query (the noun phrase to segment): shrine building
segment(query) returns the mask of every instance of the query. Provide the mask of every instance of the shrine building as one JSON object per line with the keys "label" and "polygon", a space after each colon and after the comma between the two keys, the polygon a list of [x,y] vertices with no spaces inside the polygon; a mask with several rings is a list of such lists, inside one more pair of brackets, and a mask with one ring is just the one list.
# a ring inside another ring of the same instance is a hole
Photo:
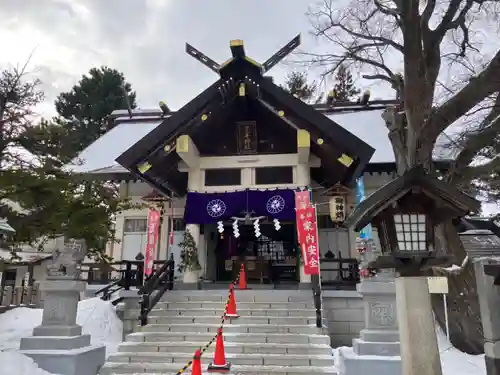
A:
{"label": "shrine building", "polygon": [[[172,254],[178,263],[180,254],[179,243],[185,230],[189,230],[196,242],[201,266],[200,276],[208,283],[232,281],[238,259],[244,259],[250,283],[291,284],[308,281],[308,276],[300,272],[300,256],[297,245],[294,192],[310,189],[312,201],[317,207],[322,280],[324,284],[356,284],[357,278],[354,242],[357,236],[343,225],[343,220],[356,204],[359,196],[359,181],[363,182],[366,196],[393,178],[396,171],[393,152],[382,113],[387,107],[396,104],[390,101],[374,100],[363,103],[331,103],[327,105],[309,105],[282,89],[266,73],[300,43],[297,37],[261,65],[247,56],[242,41],[230,41],[231,57],[224,64],[219,64],[187,44],[187,52],[216,73],[219,77],[214,83],[174,113],[163,103],[156,109],[118,110],[110,116],[110,130],[83,151],[70,169],[88,179],[119,182],[122,196],[157,207],[162,213],[159,242],[155,256],[155,260],[165,260]],[[115,220],[118,243],[109,244],[107,252],[116,260],[132,260],[146,248],[148,207],[120,213]],[[435,155],[437,168],[445,168],[451,156],[439,150]]]}

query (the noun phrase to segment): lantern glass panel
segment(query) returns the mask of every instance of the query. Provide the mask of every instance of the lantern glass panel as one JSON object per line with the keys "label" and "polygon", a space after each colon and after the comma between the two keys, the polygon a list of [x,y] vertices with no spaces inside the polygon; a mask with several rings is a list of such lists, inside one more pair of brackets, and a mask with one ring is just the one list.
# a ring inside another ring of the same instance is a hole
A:
{"label": "lantern glass panel", "polygon": [[399,251],[426,251],[427,247],[426,240],[426,219],[425,215],[417,214],[398,214],[394,216],[396,235],[398,242]]}

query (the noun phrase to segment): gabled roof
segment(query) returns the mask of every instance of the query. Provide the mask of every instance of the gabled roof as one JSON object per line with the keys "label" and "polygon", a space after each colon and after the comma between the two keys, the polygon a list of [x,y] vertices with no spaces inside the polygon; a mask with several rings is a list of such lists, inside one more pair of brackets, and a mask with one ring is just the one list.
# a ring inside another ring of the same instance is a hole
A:
{"label": "gabled roof", "polygon": [[346,225],[353,228],[355,231],[359,231],[369,224],[374,217],[404,195],[415,187],[419,187],[423,189],[424,193],[429,193],[452,206],[464,216],[470,213],[474,213],[479,212],[481,205],[479,201],[463,193],[455,187],[439,180],[432,176],[428,175],[421,166],[416,166],[397,178],[386,184],[377,190],[359,204],[346,220]]}
{"label": "gabled roof", "polygon": [[[83,174],[93,179],[102,179],[123,180],[134,178],[129,170],[117,163],[115,159],[133,144],[162,123],[165,118],[160,109],[134,109],[130,118],[127,110],[116,110],[110,115],[110,120],[114,122],[114,127],[104,135],[83,150],[73,162],[65,166],[66,169],[79,174]],[[375,151],[365,171],[395,171],[395,160],[387,129],[381,115],[385,107],[392,103],[388,101],[379,101],[382,105],[375,101],[367,106],[338,105],[333,108],[322,105],[313,105],[316,111],[329,118],[370,145]],[[446,163],[454,158],[455,152],[449,145],[449,140],[443,135],[438,138],[434,152],[434,160],[438,163]]]}
{"label": "gabled roof", "polygon": [[[224,112],[234,101],[238,94],[239,85],[244,84],[247,91],[246,96],[279,115],[282,120],[295,127],[308,130],[317,150],[316,154],[325,161],[326,165],[336,163],[342,166],[329,171],[331,175],[340,175],[340,183],[349,184],[363,172],[375,150],[368,144],[344,129],[343,127],[319,113],[312,107],[285,91],[262,75],[263,67],[246,56],[241,43],[230,47],[234,55],[228,62],[217,68],[221,78],[186,105],[166,119],[117,157],[116,161],[135,175],[139,176],[160,190],[179,190],[174,181],[169,181],[154,173],[153,164],[162,163],[161,173],[165,173],[165,168],[176,168],[178,160],[175,155],[175,141],[178,136],[195,131],[199,127],[208,128],[210,119],[218,116],[224,116]],[[346,164],[341,161],[346,156],[352,160]],[[209,68],[214,69],[214,61]],[[168,157],[168,163],[164,159]]]}

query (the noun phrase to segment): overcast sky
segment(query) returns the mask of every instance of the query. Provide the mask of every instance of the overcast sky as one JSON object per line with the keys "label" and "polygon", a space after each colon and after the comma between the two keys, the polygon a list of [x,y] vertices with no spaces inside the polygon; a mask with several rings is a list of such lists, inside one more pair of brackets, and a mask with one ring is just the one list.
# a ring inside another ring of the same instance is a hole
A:
{"label": "overcast sky", "polygon": [[[215,74],[185,53],[185,43],[188,42],[218,62],[223,62],[230,56],[229,39],[244,39],[247,54],[259,62],[263,62],[298,33],[302,33],[303,41],[302,48],[310,50],[317,47],[317,43],[308,35],[309,21],[305,14],[310,4],[314,4],[316,0],[258,0],[246,1],[224,0],[53,0],[0,0],[2,50],[9,52],[0,54],[0,66],[4,67],[8,64],[24,63],[33,51],[30,70],[42,80],[47,99],[40,110],[45,114],[53,113],[53,100],[62,91],[68,90],[92,67],[104,65],[121,70],[137,92],[139,104],[143,108],[157,105],[159,100],[164,100],[174,109],[179,108],[217,78]],[[274,68],[270,73],[280,81],[290,66],[281,65]]]}

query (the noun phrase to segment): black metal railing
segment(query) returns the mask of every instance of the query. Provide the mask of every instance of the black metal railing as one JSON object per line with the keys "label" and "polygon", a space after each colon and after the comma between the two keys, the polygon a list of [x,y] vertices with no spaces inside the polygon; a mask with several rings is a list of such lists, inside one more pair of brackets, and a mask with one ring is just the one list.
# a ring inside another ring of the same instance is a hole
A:
{"label": "black metal railing", "polygon": [[319,329],[323,327],[322,311],[322,298],[321,294],[322,292],[321,288],[321,284],[319,275],[311,275],[312,290],[313,288],[314,303],[316,315],[316,325]]}
{"label": "black metal railing", "polygon": [[321,281],[322,289],[351,290],[356,290],[356,284],[360,282],[359,271],[359,261],[354,258],[346,258],[337,257],[333,258],[320,258],[321,276]]}
{"label": "black metal railing", "polygon": [[[130,290],[130,288],[141,288],[144,283],[144,261],[138,260],[136,261],[123,261],[107,263],[86,263],[82,264],[82,279],[86,281],[90,284],[108,284],[94,292],[94,296],[99,296],[102,300],[111,300],[113,295],[121,290]],[[164,265],[165,261],[154,261],[154,268],[155,270]],[[123,298],[117,298],[112,301],[114,306],[123,300]]]}
{"label": "black metal railing", "polygon": [[139,289],[138,294],[141,295],[139,320],[142,327],[148,323],[148,315],[156,305],[167,290],[172,290],[174,285],[175,262],[172,253],[170,259],[164,262],[162,266],[154,271],[151,276],[146,279],[144,285]]}

